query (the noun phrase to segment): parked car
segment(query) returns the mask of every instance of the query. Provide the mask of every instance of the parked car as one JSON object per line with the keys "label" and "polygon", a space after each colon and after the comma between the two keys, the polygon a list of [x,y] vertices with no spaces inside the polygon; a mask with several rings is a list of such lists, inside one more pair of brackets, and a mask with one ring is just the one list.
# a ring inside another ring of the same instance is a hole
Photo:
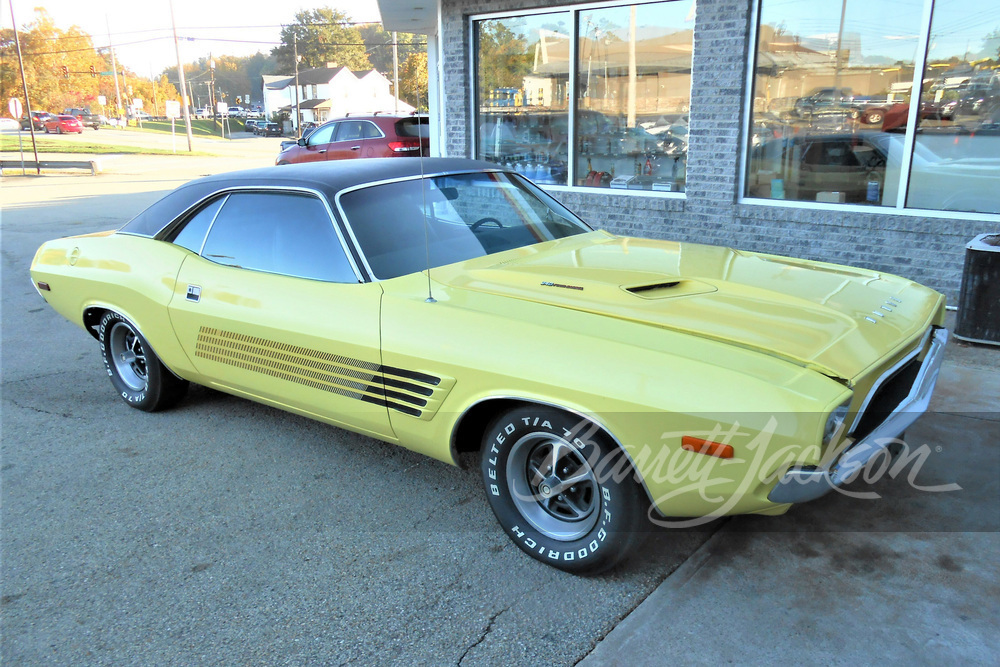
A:
{"label": "parked car", "polygon": [[297,144],[281,152],[276,159],[276,164],[281,165],[308,162],[369,157],[411,157],[429,154],[428,118],[422,116],[372,115],[346,117],[329,121],[318,128],[311,134],[298,140]]}
{"label": "parked car", "polygon": [[[44,122],[53,115],[48,112],[44,111],[32,111],[31,115],[35,130],[40,130],[44,129]],[[19,122],[20,130],[29,130],[29,124],[27,114],[23,114]]]}
{"label": "parked car", "polygon": [[96,130],[100,129],[102,124],[100,115],[91,113],[90,109],[80,108],[68,108],[63,111],[63,114],[75,116],[80,121],[82,126],[86,127],[90,127]]}
{"label": "parked car", "polygon": [[[290,139],[281,141],[279,153],[285,150],[292,146],[297,145],[299,139]],[[314,123],[313,126],[308,128],[303,129],[300,139],[307,139],[316,130],[317,126]]]}
{"label": "parked car", "polygon": [[[749,188],[752,197],[771,197],[771,178],[781,178],[786,198],[799,201],[816,200],[819,192],[838,192],[843,194],[845,203],[866,203],[876,205],[896,202],[898,191],[897,168],[903,161],[903,133],[868,131],[855,134],[820,134],[768,139],[753,149]],[[921,134],[914,146],[906,206],[913,208],[991,213],[1000,213],[1000,192],[992,185],[1000,168],[1000,138],[993,136],[977,136],[983,155],[971,154],[945,158],[936,154],[927,146],[935,140],[935,135]],[[937,135],[936,140],[952,144],[956,134]],[[884,122],[888,124],[895,116],[889,115]]]}
{"label": "parked car", "polygon": [[52,116],[44,121],[43,127],[46,133],[56,132],[60,134],[76,132],[82,135],[84,127],[80,120],[76,117],[71,115],[62,114],[57,116]]}
{"label": "parked car", "polygon": [[244,131],[254,133],[256,134],[256,131],[259,125],[260,121],[256,120],[246,120],[244,124]]}
{"label": "parked car", "polygon": [[263,136],[275,136],[279,137],[283,135],[282,127],[277,123],[273,122],[269,122],[259,127],[260,129],[259,133]]}
{"label": "parked car", "polygon": [[[96,338],[115,393],[133,408],[152,412],[178,403],[191,381],[385,440],[453,464],[465,453],[480,455],[484,493],[501,527],[518,548],[537,560],[571,572],[595,572],[612,566],[637,548],[649,516],[696,517],[746,513],[779,514],[853,479],[868,461],[876,465],[930,402],[947,338],[943,295],[888,273],[695,244],[620,237],[593,229],[522,176],[486,162],[439,158],[420,160],[357,160],[257,169],[200,178],[176,189],[118,230],[49,241],[39,249],[29,271],[38,292],[56,311]],[[396,511],[448,511],[396,503]]]}

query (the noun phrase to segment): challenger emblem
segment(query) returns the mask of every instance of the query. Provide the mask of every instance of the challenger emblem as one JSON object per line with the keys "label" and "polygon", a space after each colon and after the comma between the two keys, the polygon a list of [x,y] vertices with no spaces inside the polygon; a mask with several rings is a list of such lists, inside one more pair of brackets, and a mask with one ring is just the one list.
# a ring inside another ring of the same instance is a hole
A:
{"label": "challenger emblem", "polygon": [[562,284],[555,283],[547,281],[544,281],[540,284],[543,286],[556,287],[561,288],[581,291],[584,289],[582,286],[578,286]]}

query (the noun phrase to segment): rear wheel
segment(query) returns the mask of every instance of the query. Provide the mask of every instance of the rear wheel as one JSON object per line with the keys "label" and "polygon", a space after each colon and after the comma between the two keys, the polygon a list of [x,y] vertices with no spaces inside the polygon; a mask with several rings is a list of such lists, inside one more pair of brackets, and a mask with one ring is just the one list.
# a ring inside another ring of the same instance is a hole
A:
{"label": "rear wheel", "polygon": [[612,568],[641,543],[644,536],[644,495],[626,456],[593,421],[548,407],[527,405],[504,413],[487,428],[482,450],[482,472],[489,503],[501,526],[520,549],[537,560],[569,572],[593,574]]}
{"label": "rear wheel", "polygon": [[152,412],[170,407],[182,398],[188,387],[187,381],[177,378],[160,362],[144,338],[131,323],[115,312],[108,312],[102,318],[99,327],[99,340],[106,369],[114,387],[125,402],[137,409]]}

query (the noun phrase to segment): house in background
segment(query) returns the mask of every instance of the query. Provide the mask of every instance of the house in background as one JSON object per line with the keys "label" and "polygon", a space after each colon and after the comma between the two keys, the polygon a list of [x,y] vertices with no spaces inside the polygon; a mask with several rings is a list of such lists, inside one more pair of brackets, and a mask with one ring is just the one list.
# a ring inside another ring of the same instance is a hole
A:
{"label": "house in background", "polygon": [[376,112],[412,113],[415,108],[392,95],[389,80],[376,70],[353,71],[345,67],[337,67],[331,63],[325,67],[301,70],[298,75],[298,101],[296,97],[296,79],[294,75],[263,75],[263,96],[265,117],[270,118],[274,112],[285,111],[293,115],[297,100],[299,107],[301,122],[320,122],[350,114],[368,114]]}

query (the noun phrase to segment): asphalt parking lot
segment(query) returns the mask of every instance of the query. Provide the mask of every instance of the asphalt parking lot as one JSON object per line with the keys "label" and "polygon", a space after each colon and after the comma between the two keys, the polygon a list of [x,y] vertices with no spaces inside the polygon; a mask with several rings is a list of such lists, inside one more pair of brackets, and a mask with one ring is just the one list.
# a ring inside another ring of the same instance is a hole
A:
{"label": "asphalt parking lot", "polygon": [[[945,365],[933,411],[910,430],[910,442],[931,452],[920,473],[876,483],[879,501],[831,495],[779,517],[740,517],[681,531],[658,530],[631,561],[609,575],[580,579],[525,558],[500,531],[483,497],[477,471],[449,467],[412,452],[197,386],[175,410],[150,415],[129,408],[114,395],[94,340],[49,309],[31,287],[26,270],[38,245],[49,238],[115,228],[177,183],[203,173],[249,165],[237,158],[166,158],[122,159],[115,174],[4,179],[2,223],[2,382],[0,471],[2,536],[0,657],[8,664],[573,664],[752,663],[785,661],[995,664],[1000,648],[995,619],[999,616],[1000,476],[995,447],[1000,440],[1000,351],[954,349]],[[935,493],[925,489],[953,484],[962,489]]]}

